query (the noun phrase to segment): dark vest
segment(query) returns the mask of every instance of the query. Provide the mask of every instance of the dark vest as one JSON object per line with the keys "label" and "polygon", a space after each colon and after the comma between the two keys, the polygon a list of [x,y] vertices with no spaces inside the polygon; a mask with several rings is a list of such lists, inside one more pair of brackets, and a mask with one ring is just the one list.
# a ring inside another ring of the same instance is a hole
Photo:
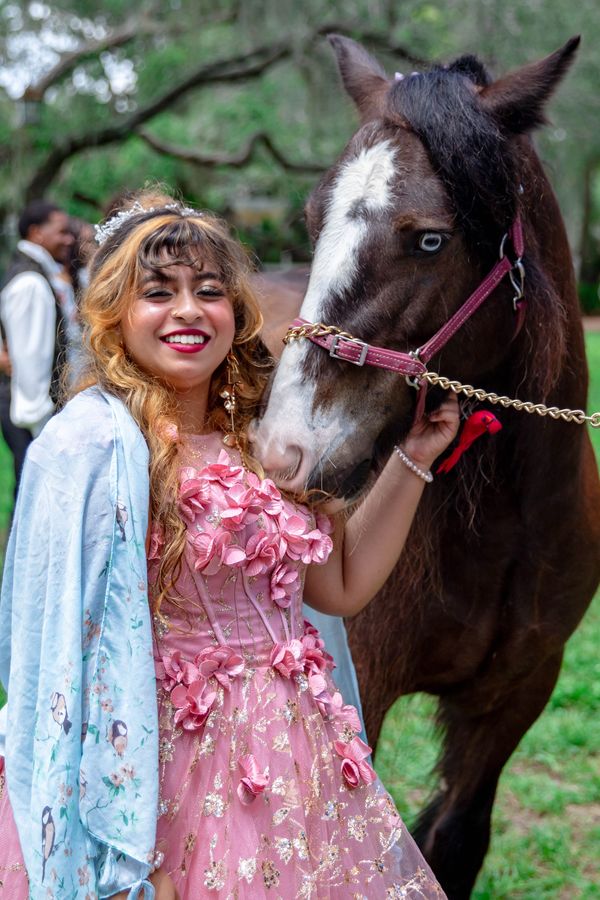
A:
{"label": "dark vest", "polygon": [[[56,329],[50,393],[51,399],[57,405],[60,392],[60,380],[62,369],[66,360],[66,333],[63,313],[58,297],[41,265],[27,255],[17,250],[14,255],[0,286],[0,291],[4,289],[16,276],[26,272],[35,272],[39,274],[46,280],[55,300],[56,314]],[[3,343],[5,341],[5,332],[3,324],[0,322]],[[1,380],[9,381],[8,377],[3,375]]]}

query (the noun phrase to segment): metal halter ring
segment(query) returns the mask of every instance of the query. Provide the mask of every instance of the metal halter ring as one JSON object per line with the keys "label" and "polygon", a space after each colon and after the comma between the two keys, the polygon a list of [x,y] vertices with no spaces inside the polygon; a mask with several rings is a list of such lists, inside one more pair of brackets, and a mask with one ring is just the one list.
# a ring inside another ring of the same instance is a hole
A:
{"label": "metal halter ring", "polygon": [[[407,385],[416,389],[420,391],[421,385],[422,376],[415,376],[405,375],[405,380]],[[421,348],[416,348],[418,349],[409,351],[408,355],[414,359],[420,362],[420,356]]]}

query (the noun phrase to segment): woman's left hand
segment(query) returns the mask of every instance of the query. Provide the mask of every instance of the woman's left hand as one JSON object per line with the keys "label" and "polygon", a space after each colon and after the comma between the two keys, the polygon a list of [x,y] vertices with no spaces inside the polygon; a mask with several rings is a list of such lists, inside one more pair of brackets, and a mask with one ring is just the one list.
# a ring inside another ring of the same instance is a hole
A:
{"label": "woman's left hand", "polygon": [[420,422],[415,423],[402,445],[406,453],[417,464],[429,469],[435,460],[448,446],[457,434],[459,426],[459,408],[457,395],[451,391],[440,407],[428,415],[424,415]]}

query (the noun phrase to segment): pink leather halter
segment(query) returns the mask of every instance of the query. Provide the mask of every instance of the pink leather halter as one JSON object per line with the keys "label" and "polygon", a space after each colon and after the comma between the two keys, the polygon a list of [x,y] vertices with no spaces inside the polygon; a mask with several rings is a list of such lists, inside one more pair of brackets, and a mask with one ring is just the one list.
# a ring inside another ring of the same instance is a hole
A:
{"label": "pink leather halter", "polygon": [[[340,333],[307,333],[303,335],[319,346],[329,351],[329,356],[360,366],[368,365],[392,371],[405,376],[411,385],[417,388],[423,388],[421,377],[426,371],[426,364],[450,339],[485,301],[507,274],[514,288],[513,307],[517,316],[516,334],[522,326],[525,308],[523,292],[525,273],[522,261],[524,242],[522,224],[518,214],[501,243],[498,261],[483,281],[451,318],[440,328],[432,338],[419,348],[408,353],[373,346],[357,338]],[[313,324],[297,317],[292,324],[288,337],[294,337],[292,329]],[[511,261],[505,253],[506,240],[510,240],[516,255],[515,262]]]}

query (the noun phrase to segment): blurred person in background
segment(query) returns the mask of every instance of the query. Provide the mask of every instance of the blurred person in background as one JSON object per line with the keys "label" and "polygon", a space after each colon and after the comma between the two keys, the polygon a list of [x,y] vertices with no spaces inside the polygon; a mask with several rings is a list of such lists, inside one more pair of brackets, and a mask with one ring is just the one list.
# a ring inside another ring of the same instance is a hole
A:
{"label": "blurred person in background", "polygon": [[8,355],[0,373],[0,420],[3,436],[14,457],[16,495],[26,449],[54,412],[58,401],[61,370],[65,356],[66,340],[64,316],[60,296],[62,282],[60,276],[74,241],[67,214],[55,204],[42,200],[31,201],[21,214],[18,225],[20,239],[3,281],[0,296],[0,315],[3,349]]}
{"label": "blurred person in background", "polygon": [[85,220],[75,217],[70,217],[70,228],[74,238],[66,268],[73,284],[77,306],[79,306],[81,295],[88,285],[89,281],[89,263],[96,248],[94,226]]}
{"label": "blurred person in background", "polygon": [[53,284],[61,306],[66,344],[65,350],[66,356],[65,360],[66,364],[64,383],[67,390],[78,380],[83,364],[82,328],[79,312],[80,297],[89,282],[88,264],[95,247],[93,225],[83,220],[72,217],[69,220],[69,226],[73,239],[64,265]]}

